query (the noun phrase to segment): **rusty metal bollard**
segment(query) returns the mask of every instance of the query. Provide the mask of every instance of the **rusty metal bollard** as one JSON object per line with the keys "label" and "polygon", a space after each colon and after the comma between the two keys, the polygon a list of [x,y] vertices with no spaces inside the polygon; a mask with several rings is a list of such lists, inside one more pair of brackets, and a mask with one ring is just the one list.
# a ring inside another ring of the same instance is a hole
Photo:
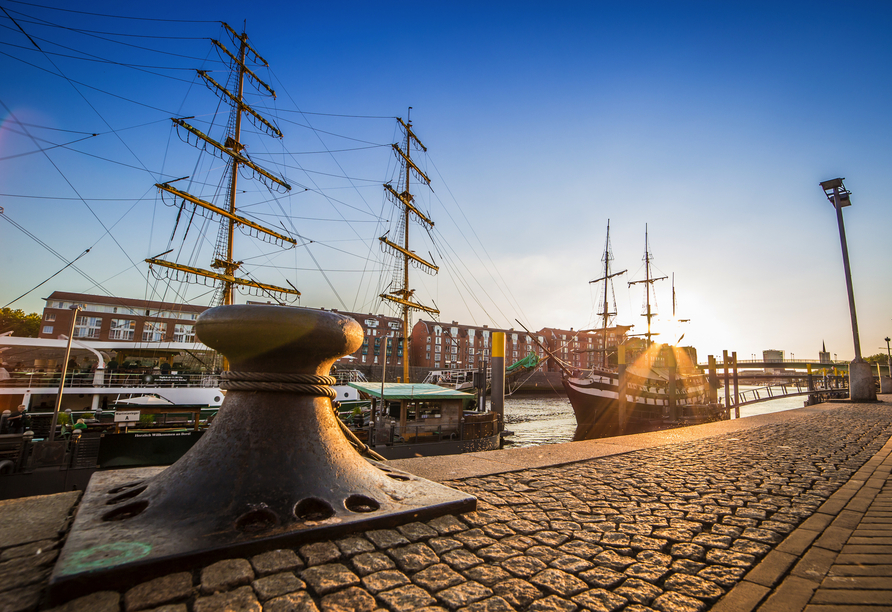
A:
{"label": "rusty metal bollard", "polygon": [[226,397],[212,426],[193,448],[171,467],[96,472],[90,484],[51,579],[51,597],[64,591],[66,599],[83,584],[96,584],[84,577],[102,576],[103,585],[125,584],[136,575],[161,574],[207,562],[364,530],[476,509],[475,497],[362,458],[342,435],[331,407],[333,378],[327,375],[334,360],[356,350],[362,343],[362,328],[351,318],[329,312],[293,307],[241,305],[212,308],[199,317],[196,330],[201,341],[227,356],[232,370],[224,374]]}

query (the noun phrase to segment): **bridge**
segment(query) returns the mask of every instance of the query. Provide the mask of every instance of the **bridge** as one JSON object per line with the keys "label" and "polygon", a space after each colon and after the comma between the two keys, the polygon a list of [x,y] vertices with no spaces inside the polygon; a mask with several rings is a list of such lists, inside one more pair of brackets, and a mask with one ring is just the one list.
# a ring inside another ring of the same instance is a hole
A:
{"label": "bridge", "polygon": [[[730,371],[736,364],[737,369],[749,370],[758,369],[775,371],[780,370],[807,370],[811,368],[813,375],[823,375],[823,370],[830,375],[835,367],[837,373],[848,373],[850,362],[838,360],[827,362],[822,362],[818,360],[802,359],[772,360],[756,359],[746,360],[737,358],[736,363],[731,359],[726,364],[716,358],[716,369],[724,369],[726,365]],[[882,376],[890,376],[888,364],[870,364],[876,373],[878,367]],[[709,364],[707,361],[696,366],[704,370],[708,370]]]}
{"label": "bridge", "polygon": [[[849,362],[842,361],[798,360],[768,360],[762,359],[740,360],[733,354],[723,353],[723,361],[719,362],[710,355],[710,362],[697,366],[709,376],[712,388],[712,401],[728,410],[735,408],[735,417],[740,418],[740,406],[787,397],[809,396],[809,403],[817,403],[827,399],[848,396],[848,376]],[[739,391],[739,384],[756,381],[781,383]],[[718,397],[719,386],[724,386],[724,398]],[[882,374],[878,368],[877,377]]]}
{"label": "bridge", "polygon": [[[848,396],[848,378],[843,376],[816,379],[810,389],[807,381],[797,380],[787,384],[764,386],[737,392],[736,395],[732,390],[728,397],[731,402],[730,407],[737,408],[741,406],[789,397],[802,396],[813,396],[817,402],[824,401],[830,398],[843,398]],[[720,406],[725,406],[725,398],[719,397],[718,402]]]}

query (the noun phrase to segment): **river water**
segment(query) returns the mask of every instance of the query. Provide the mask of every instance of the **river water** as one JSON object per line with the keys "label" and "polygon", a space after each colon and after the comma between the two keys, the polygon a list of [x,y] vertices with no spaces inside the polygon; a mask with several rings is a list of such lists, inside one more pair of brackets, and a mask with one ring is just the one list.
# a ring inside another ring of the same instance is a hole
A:
{"label": "river water", "polygon": [[[505,447],[520,447],[571,442],[576,428],[576,423],[572,408],[566,397],[553,396],[529,396],[509,397],[505,398],[505,428],[515,434],[505,440]],[[768,401],[741,407],[741,418],[803,407],[806,395]],[[740,386],[740,392],[754,387]]]}

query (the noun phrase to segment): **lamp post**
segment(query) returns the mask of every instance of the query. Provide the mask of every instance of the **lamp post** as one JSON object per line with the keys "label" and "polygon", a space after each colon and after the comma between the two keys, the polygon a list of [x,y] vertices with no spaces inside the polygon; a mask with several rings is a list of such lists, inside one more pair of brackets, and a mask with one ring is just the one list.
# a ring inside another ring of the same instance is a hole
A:
{"label": "lamp post", "polygon": [[890,349],[890,339],[891,338],[887,337],[884,339],[887,345],[887,355],[888,353],[887,364],[890,368],[889,371],[891,377],[892,375],[892,349]]}
{"label": "lamp post", "polygon": [[892,341],[889,337],[885,337],[885,341],[887,345],[887,360],[888,376],[884,377],[881,377],[880,381],[881,393],[892,393],[892,349],[890,349],[890,341]]}
{"label": "lamp post", "polygon": [[77,316],[81,308],[80,304],[74,304],[69,307],[72,314],[71,321],[65,354],[62,365],[61,377],[49,434],[49,442],[54,442],[55,438],[55,431],[61,406],[65,381]]}
{"label": "lamp post", "polygon": [[837,178],[820,183],[824,193],[835,209],[837,218],[842,252],[853,334],[855,357],[849,368],[849,400],[876,401],[876,391],[870,366],[862,359],[853,289],[842,210],[845,206],[851,206],[850,196],[851,192],[846,189],[841,178]]}

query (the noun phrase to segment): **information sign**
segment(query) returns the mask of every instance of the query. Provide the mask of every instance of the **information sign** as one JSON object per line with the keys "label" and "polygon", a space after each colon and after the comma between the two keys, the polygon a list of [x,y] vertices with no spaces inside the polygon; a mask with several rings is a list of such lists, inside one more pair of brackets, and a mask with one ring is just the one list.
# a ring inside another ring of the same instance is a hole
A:
{"label": "information sign", "polygon": [[114,420],[116,423],[119,422],[131,423],[132,422],[139,422],[140,416],[140,410],[130,411],[121,411],[119,410],[115,412]]}

